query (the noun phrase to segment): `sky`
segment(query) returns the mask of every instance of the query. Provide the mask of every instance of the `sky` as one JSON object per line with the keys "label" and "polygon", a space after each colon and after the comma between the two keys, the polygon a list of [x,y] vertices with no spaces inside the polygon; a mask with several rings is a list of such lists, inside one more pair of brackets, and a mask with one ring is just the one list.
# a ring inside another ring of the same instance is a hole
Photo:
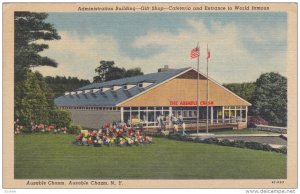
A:
{"label": "sky", "polygon": [[144,73],[157,72],[158,68],[168,65],[170,68],[197,67],[197,59],[190,59],[190,52],[199,42],[200,50],[200,71],[206,74],[206,65],[207,45],[211,52],[211,58],[209,62],[209,76],[221,83],[237,83],[254,81],[263,73],[274,71],[286,76],[287,35],[287,14],[283,12],[253,13],[168,13],[159,12],[155,13],[50,13],[46,21],[52,24],[57,30],[62,39],[53,41],[47,41],[49,48],[40,54],[49,57],[58,62],[58,67],[40,67],[34,68],[45,75],[75,76],[79,78],[92,80],[96,75],[95,70],[101,60],[114,61],[117,67],[131,68],[140,67]]}

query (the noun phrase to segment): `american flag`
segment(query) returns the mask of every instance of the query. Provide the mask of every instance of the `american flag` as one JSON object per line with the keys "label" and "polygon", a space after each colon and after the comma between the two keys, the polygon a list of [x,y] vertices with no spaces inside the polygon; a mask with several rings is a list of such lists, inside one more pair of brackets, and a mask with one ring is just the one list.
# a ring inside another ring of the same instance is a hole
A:
{"label": "american flag", "polygon": [[200,52],[199,49],[200,51],[199,47],[197,47],[193,49],[192,48],[190,56],[191,58],[192,59],[197,57],[200,56]]}

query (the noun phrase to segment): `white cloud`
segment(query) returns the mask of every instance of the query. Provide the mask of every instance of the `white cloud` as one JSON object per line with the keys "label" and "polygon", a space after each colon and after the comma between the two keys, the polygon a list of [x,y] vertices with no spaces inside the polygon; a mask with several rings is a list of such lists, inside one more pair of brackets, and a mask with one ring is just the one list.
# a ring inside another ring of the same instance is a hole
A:
{"label": "white cloud", "polygon": [[187,23],[190,27],[176,32],[154,31],[148,32],[142,36],[136,37],[132,44],[133,48],[146,49],[150,46],[164,49],[163,51],[146,58],[131,57],[123,55],[116,40],[112,36],[106,35],[98,35],[80,36],[66,32],[59,32],[62,38],[60,41],[54,41],[49,43],[50,48],[42,54],[54,59],[59,63],[59,68],[43,67],[36,68],[46,75],[57,75],[76,76],[80,78],[91,79],[95,75],[94,70],[99,64],[99,60],[114,60],[118,66],[128,68],[140,66],[145,73],[154,72],[160,67],[166,64],[173,68],[179,68],[189,66],[196,66],[196,60],[189,59],[190,50],[195,47],[198,41],[201,47],[200,70],[205,71],[206,44],[208,43],[212,56],[209,67],[211,76],[220,82],[230,82],[253,81],[262,73],[274,70],[282,73],[281,71],[285,72],[285,52],[268,59],[257,58],[253,53],[255,53],[255,48],[251,51],[243,45],[242,39],[246,37],[258,43],[263,44],[267,41],[277,41],[282,39],[286,35],[279,29],[272,30],[273,36],[258,33],[255,29],[247,29],[249,33],[245,34],[245,30],[233,23],[223,24],[219,22],[212,22],[209,29],[202,21],[189,19]]}

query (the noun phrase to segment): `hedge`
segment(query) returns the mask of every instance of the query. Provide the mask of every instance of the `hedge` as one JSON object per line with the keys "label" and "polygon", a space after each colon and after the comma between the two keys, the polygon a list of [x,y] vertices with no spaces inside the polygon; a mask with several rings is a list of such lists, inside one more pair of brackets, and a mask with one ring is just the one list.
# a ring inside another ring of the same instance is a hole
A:
{"label": "hedge", "polygon": [[280,148],[273,148],[269,145],[256,142],[247,142],[240,140],[233,140],[233,141],[226,139],[220,139],[212,137],[210,138],[201,138],[197,137],[193,139],[193,138],[186,136],[178,135],[180,134],[170,135],[152,134],[148,134],[155,137],[160,137],[167,138],[179,141],[184,141],[189,142],[200,143],[213,144],[225,146],[235,147],[240,148],[244,148],[258,150],[268,151],[272,151],[280,153],[287,154],[287,148],[288,147],[284,146]]}

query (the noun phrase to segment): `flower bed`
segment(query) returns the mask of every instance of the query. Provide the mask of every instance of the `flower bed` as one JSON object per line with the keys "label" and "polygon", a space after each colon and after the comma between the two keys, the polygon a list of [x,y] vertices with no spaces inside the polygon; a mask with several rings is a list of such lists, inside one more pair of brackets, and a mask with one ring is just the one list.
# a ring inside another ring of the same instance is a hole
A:
{"label": "flower bed", "polygon": [[140,131],[139,129],[127,128],[125,124],[114,124],[110,125],[107,125],[97,130],[82,130],[78,136],[77,136],[75,141],[74,144],[79,145],[96,146],[94,147],[107,146],[127,146],[143,144],[151,144],[152,142],[152,137],[147,136]]}
{"label": "flower bed", "polygon": [[65,133],[70,133],[73,131],[69,131],[75,126],[76,127],[78,126],[72,125],[71,124],[71,128],[63,127],[59,127],[51,124],[47,125],[42,123],[38,124],[31,122],[29,126],[27,126],[27,127],[20,124],[18,118],[14,123],[14,134],[17,135],[23,133],[62,133],[67,134]]}

